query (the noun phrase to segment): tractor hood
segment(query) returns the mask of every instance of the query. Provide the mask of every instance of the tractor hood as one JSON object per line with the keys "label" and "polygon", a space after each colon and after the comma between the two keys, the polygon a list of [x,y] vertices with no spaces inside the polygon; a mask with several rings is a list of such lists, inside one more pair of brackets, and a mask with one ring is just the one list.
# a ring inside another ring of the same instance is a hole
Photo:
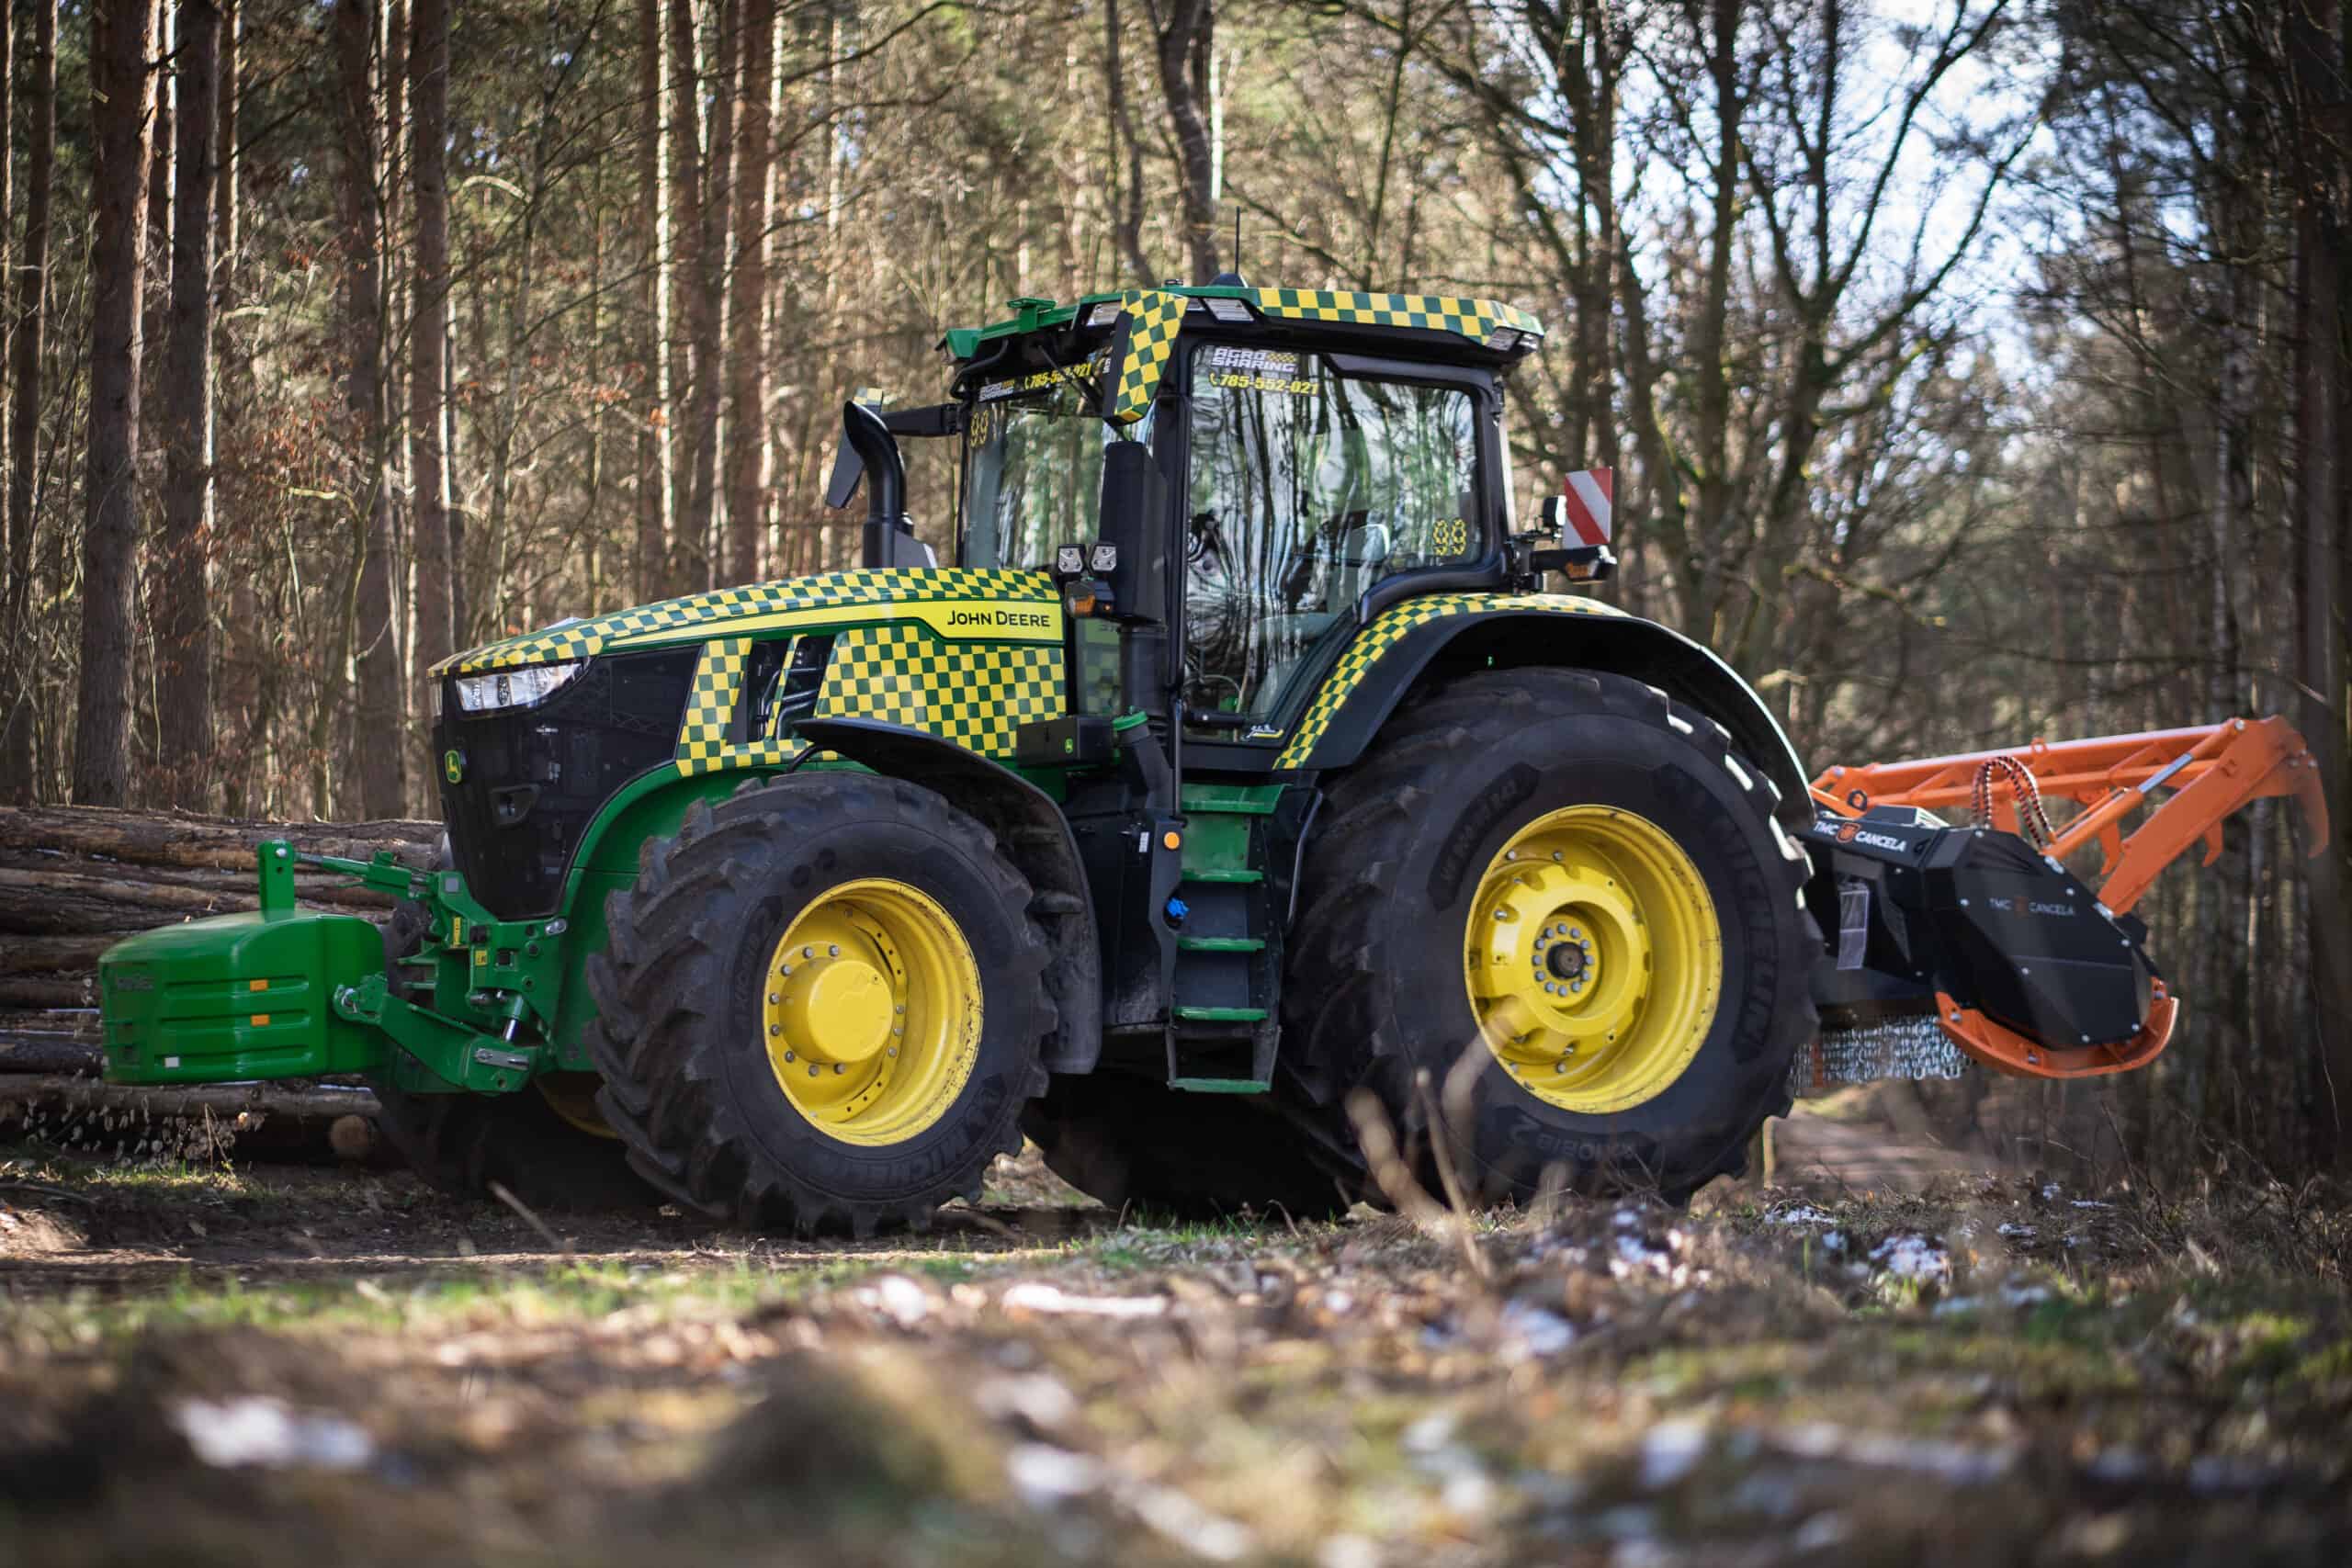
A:
{"label": "tractor hood", "polygon": [[846,570],[695,593],[584,619],[576,618],[469,650],[433,667],[432,676],[464,675],[577,660],[604,652],[695,643],[718,636],[752,636],[859,624],[909,621],[928,625],[944,637],[1022,642],[1059,640],[1061,609],[1051,579],[1044,572],[995,569],[910,568]]}

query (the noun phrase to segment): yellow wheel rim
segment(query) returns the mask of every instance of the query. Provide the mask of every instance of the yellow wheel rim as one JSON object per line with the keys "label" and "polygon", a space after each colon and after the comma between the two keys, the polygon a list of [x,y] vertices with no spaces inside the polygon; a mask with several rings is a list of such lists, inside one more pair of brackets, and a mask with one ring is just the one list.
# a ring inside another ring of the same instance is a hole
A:
{"label": "yellow wheel rim", "polygon": [[1724,954],[1715,907],[1691,859],[1664,829],[1637,814],[1605,807],[1577,806],[1544,814],[1512,837],[1484,872],[1469,914],[1465,945],[1465,983],[1487,1047],[1521,1087],[1550,1105],[1589,1115],[1619,1111],[1652,1099],[1679,1078],[1708,1035],[1721,998]]}
{"label": "yellow wheel rim", "polygon": [[595,1073],[550,1073],[533,1080],[543,1100],[560,1120],[578,1130],[601,1138],[617,1140],[618,1136],[605,1121],[594,1100],[602,1081]]}
{"label": "yellow wheel rim", "polygon": [[912,886],[891,879],[865,879],[835,886],[802,910],[777,942],[763,975],[763,1043],[779,1085],[795,1110],[831,1137],[867,1146],[903,1143],[937,1122],[963,1092],[977,1059],[983,1013],[980,976],[971,948],[956,922],[937,902]]}

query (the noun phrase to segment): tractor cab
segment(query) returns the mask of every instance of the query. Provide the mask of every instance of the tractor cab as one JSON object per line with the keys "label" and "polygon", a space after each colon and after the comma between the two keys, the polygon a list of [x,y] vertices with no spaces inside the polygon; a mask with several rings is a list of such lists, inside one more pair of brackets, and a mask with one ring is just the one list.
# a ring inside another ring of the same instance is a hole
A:
{"label": "tractor cab", "polygon": [[[871,468],[867,565],[899,564],[922,548],[896,513],[894,436],[951,436],[959,442],[954,550],[959,566],[1051,572],[1071,614],[1071,716],[1108,718],[1139,711],[1193,743],[1195,764],[1260,769],[1275,758],[1356,632],[1387,606],[1429,592],[1496,591],[1534,581],[1533,547],[1563,542],[1517,536],[1502,414],[1504,378],[1543,338],[1539,323],[1512,307],[1464,299],[1252,288],[1228,274],[1211,286],[1087,296],[1072,306],[1018,299],[1008,321],[949,333],[942,345],[956,363],[949,404],[887,413],[853,409],[831,500],[843,505],[860,470]],[[1605,549],[1578,563],[1587,581],[1606,574]]]}

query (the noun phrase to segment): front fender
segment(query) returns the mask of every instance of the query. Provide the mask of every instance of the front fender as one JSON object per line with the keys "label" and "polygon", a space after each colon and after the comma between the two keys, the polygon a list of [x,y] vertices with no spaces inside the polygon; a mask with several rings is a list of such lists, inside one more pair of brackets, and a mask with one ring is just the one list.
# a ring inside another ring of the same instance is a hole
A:
{"label": "front fender", "polygon": [[1424,676],[1494,667],[1557,666],[1615,673],[1651,683],[1724,725],[1739,752],[1763,770],[1779,791],[1775,815],[1793,832],[1812,824],[1807,776],[1784,731],[1752,687],[1709,649],[1672,629],[1589,599],[1555,594],[1462,595],[1408,601],[1385,611],[1359,634],[1306,713],[1279,765],[1317,771],[1342,768],[1355,762],[1397,705]]}

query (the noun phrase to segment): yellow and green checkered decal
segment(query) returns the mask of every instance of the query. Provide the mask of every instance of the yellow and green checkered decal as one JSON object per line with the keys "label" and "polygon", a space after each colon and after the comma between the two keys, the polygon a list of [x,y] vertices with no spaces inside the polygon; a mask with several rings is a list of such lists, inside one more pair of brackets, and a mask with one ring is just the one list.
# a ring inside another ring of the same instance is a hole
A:
{"label": "yellow and green checkered decal", "polygon": [[858,570],[754,584],[694,594],[573,622],[481,647],[435,666],[432,674],[467,674],[586,658],[611,648],[679,640],[678,634],[705,625],[722,631],[726,622],[773,614],[962,598],[1057,603],[1051,581],[1044,573],[1001,569],[935,568],[932,569]]}
{"label": "yellow and green checkered decal", "polygon": [[1112,423],[1127,424],[1138,421],[1148,412],[1172,353],[1187,305],[1186,298],[1169,291],[1130,291],[1121,296],[1124,311],[1132,321],[1126,351],[1115,371],[1115,386],[1105,418]]}
{"label": "yellow and green checkered decal", "polygon": [[1276,768],[1303,767],[1338,713],[1384,654],[1417,627],[1442,617],[1508,612],[1621,616],[1627,613],[1600,601],[1562,594],[1437,594],[1410,600],[1384,611],[1358,634],[1328,678],[1276,761]]}
{"label": "yellow and green checkered decal", "polygon": [[741,637],[713,640],[704,645],[695,673],[675,747],[674,764],[684,777],[737,767],[781,763],[794,757],[807,743],[797,739],[779,741],[772,736],[745,744],[731,744],[726,739],[729,720],[739,704],[746,659],[754,639]]}
{"label": "yellow and green checkered decal", "polygon": [[1064,708],[1064,660],[1059,644],[956,643],[941,640],[918,625],[899,624],[852,628],[836,636],[815,711],[821,716],[863,716],[918,728],[985,755],[1011,755],[1018,725],[1057,717]]}
{"label": "yellow and green checkered decal", "polygon": [[1496,301],[1453,297],[1377,294],[1274,288],[1255,290],[1251,299],[1265,315],[1285,319],[1370,326],[1419,328],[1449,332],[1483,344],[1497,327],[1510,327],[1539,337],[1544,331],[1537,318],[1515,307]]}

